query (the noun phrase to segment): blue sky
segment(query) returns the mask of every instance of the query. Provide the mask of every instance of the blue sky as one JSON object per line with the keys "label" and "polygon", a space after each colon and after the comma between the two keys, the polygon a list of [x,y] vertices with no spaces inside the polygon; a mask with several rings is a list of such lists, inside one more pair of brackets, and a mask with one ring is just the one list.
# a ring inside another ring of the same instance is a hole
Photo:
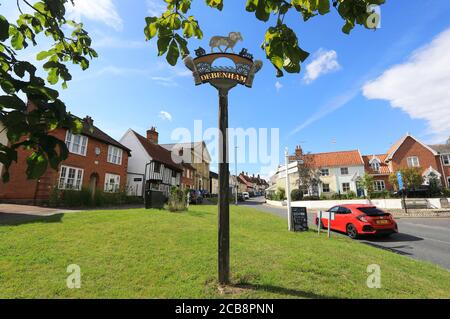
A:
{"label": "blue sky", "polygon": [[[389,0],[381,9],[381,28],[374,32],[358,27],[348,36],[340,32],[343,22],[336,12],[316,17],[305,23],[293,11],[285,20],[297,32],[302,48],[312,53],[299,75],[289,75],[277,80],[273,67],[265,59],[264,53],[259,47],[266,28],[271,24],[257,21],[252,14],[244,11],[245,1],[225,0],[225,9],[221,12],[206,7],[203,1],[195,0],[192,12],[199,20],[205,36],[203,40],[190,43],[191,52],[200,45],[206,48],[210,37],[216,35],[225,35],[232,31],[241,31],[245,40],[243,44],[255,57],[264,60],[265,66],[257,75],[252,90],[241,86],[230,93],[230,127],[280,128],[280,161],[285,146],[292,150],[300,143],[305,151],[318,152],[352,149],[360,149],[364,154],[383,153],[407,131],[427,142],[443,142],[450,133],[450,63],[449,59],[450,33],[450,2],[446,0],[425,0],[421,1]],[[100,57],[92,62],[90,70],[83,72],[73,68],[74,79],[62,94],[63,99],[75,115],[91,115],[98,126],[118,139],[130,127],[142,133],[151,126],[157,126],[161,143],[170,142],[171,131],[182,126],[192,130],[194,120],[203,120],[204,128],[217,126],[217,96],[215,90],[207,85],[195,87],[192,78],[181,63],[175,68],[170,67],[163,58],[156,57],[156,42],[145,42],[143,33],[144,17],[160,9],[163,0],[101,0],[97,1],[75,0],[76,8],[72,14],[83,21],[95,40],[92,46],[98,50]],[[250,172],[268,174],[272,168],[261,168],[260,164],[241,164],[238,169]],[[1,1],[3,14],[14,16],[13,1]]]}

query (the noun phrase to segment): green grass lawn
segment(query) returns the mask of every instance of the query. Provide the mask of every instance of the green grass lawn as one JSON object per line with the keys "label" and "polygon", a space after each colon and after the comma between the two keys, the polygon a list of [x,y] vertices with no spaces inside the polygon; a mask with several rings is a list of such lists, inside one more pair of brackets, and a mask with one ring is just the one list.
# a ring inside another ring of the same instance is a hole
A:
{"label": "green grass lawn", "polygon": [[[45,221],[22,222],[17,225],[0,225],[0,298],[197,298],[246,297],[259,298],[433,298],[450,298],[450,275],[448,271],[428,263],[417,261],[341,237],[328,240],[324,234],[319,238],[315,232],[299,233],[288,233],[286,221],[278,217],[249,208],[232,208],[231,225],[231,267],[233,282],[236,286],[231,296],[218,294],[216,279],[217,225],[217,208],[212,206],[191,206],[189,212],[176,214],[164,211],[136,209],[132,210],[73,213],[50,218]],[[66,286],[66,269],[69,264],[79,264],[82,272],[82,288],[70,290]],[[368,274],[366,270],[369,264],[381,265],[382,289],[369,289],[366,284]]]}

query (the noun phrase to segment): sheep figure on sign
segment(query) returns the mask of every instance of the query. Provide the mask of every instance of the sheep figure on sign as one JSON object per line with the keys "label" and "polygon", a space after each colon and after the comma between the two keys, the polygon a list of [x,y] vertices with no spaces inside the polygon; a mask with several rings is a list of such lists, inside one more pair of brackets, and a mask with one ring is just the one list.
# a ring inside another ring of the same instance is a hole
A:
{"label": "sheep figure on sign", "polygon": [[[226,52],[229,48],[234,54],[234,48],[238,41],[243,41],[243,38],[240,32],[230,32],[228,36],[228,37],[219,36],[215,36],[211,38],[210,42],[211,52],[212,54],[214,52],[214,48],[218,48],[220,52]],[[226,47],[223,51],[221,47]]]}

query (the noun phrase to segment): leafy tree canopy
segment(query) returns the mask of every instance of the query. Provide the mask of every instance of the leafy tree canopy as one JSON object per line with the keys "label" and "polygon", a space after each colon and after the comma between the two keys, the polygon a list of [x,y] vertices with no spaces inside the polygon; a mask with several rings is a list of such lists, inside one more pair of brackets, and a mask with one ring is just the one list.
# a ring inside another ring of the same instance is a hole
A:
{"label": "leafy tree canopy", "polygon": [[[26,173],[29,178],[40,178],[49,166],[54,169],[67,157],[68,151],[65,143],[52,136],[49,132],[62,127],[70,129],[75,133],[80,132],[82,124],[67,112],[64,102],[59,99],[58,91],[50,87],[60,83],[64,89],[72,78],[68,68],[69,63],[79,65],[83,71],[89,67],[89,60],[98,56],[91,46],[91,39],[81,23],[65,19],[67,5],[74,5],[73,0],[16,0],[19,16],[16,21],[9,21],[0,14],[0,88],[0,120],[2,132],[7,131],[8,145],[0,144],[0,163],[4,164],[3,181],[9,180],[9,169],[12,163],[17,160],[17,150],[22,147],[31,151],[27,159],[28,168]],[[318,15],[325,15],[334,8],[344,21],[342,31],[348,34],[358,24],[370,29],[376,28],[379,18],[371,6],[384,4],[384,0],[248,0],[244,9],[255,14],[256,19],[266,22],[275,17],[276,21],[266,32],[261,46],[266,55],[277,71],[277,76],[282,76],[284,71],[291,73],[300,73],[301,63],[310,55],[301,48],[297,34],[284,22],[285,16],[292,12],[298,14],[306,21]],[[144,33],[147,40],[157,37],[158,56],[165,55],[167,60],[171,65],[175,65],[179,59],[189,54],[188,41],[193,37],[200,39],[204,36],[199,23],[189,12],[191,8],[192,0],[165,0],[168,9],[159,17],[146,17]],[[44,62],[42,68],[47,74],[46,80],[38,76],[40,67],[29,62],[20,60],[18,53],[32,46],[37,46],[44,36],[51,41],[51,46],[37,53],[37,59]],[[206,5],[217,10],[223,10],[224,0],[206,0]],[[33,108],[27,108],[31,104]]]}
{"label": "leafy tree canopy", "polygon": [[[369,29],[375,29],[378,25],[379,17],[373,6],[385,4],[385,0],[260,0],[246,0],[245,10],[255,13],[256,19],[266,22],[273,16],[276,21],[273,26],[269,27],[265,33],[261,47],[265,52],[267,57],[275,68],[278,76],[283,76],[283,70],[289,73],[299,73],[301,69],[301,64],[310,55],[300,47],[300,42],[295,32],[284,22],[286,15],[292,12],[300,16],[305,22],[316,16],[328,14],[334,8],[344,21],[342,31],[348,35],[356,25],[361,25]],[[167,10],[160,16],[147,17],[144,30],[147,40],[157,37],[158,56],[165,55],[169,64],[176,65],[179,58],[189,55],[188,40],[193,37],[202,40],[203,34],[199,22],[189,12],[193,0],[164,0],[167,4]],[[224,6],[224,0],[206,0],[206,5],[217,10],[222,10]]]}

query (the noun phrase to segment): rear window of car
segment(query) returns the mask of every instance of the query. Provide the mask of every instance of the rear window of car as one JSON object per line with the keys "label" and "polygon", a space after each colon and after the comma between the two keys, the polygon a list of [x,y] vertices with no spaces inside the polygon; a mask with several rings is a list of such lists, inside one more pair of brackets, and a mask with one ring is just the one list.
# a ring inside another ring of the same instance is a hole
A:
{"label": "rear window of car", "polygon": [[375,207],[360,207],[357,209],[369,216],[382,216],[387,215],[385,212]]}

